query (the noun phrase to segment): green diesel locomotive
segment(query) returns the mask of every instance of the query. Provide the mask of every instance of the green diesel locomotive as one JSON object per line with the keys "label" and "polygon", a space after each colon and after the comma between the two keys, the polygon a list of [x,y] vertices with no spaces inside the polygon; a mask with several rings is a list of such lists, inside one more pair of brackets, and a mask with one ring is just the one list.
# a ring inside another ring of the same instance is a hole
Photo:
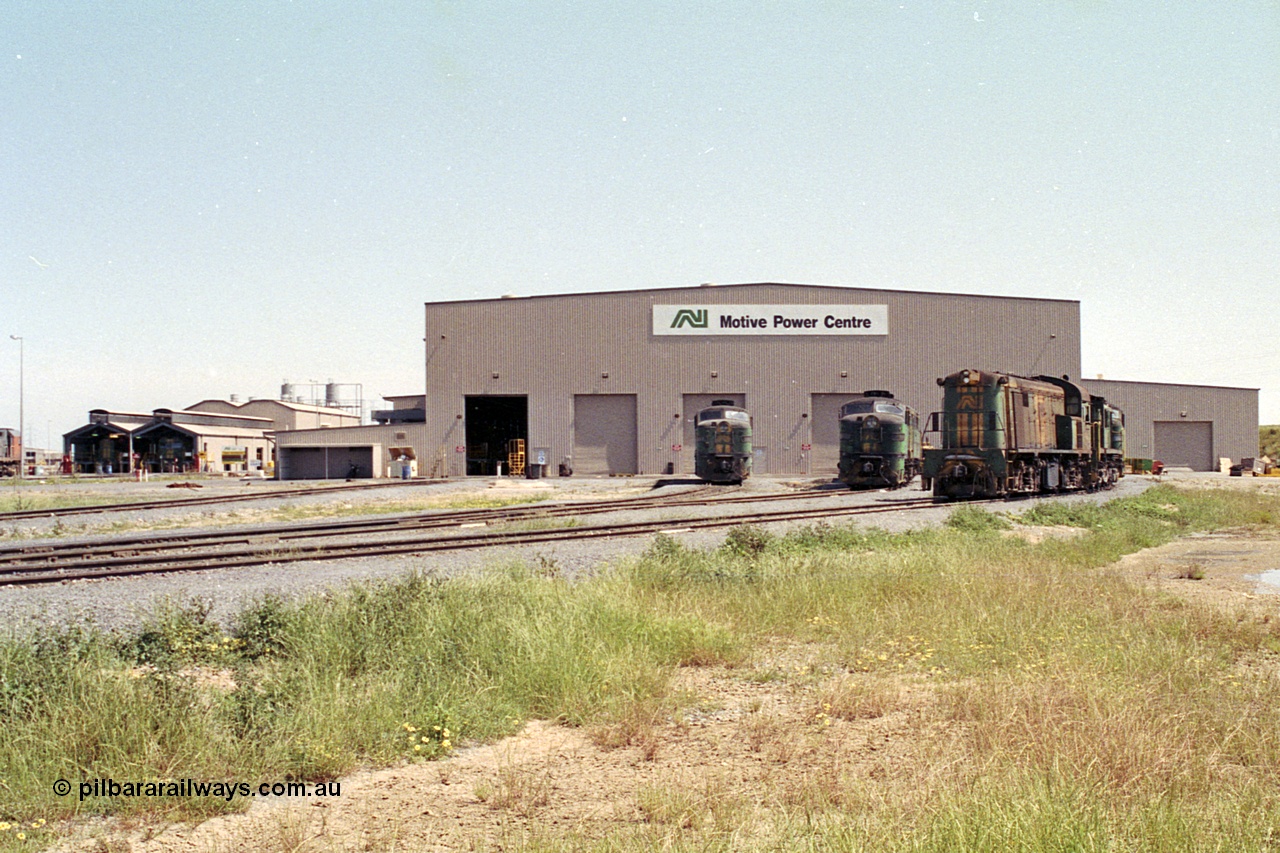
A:
{"label": "green diesel locomotive", "polygon": [[1038,376],[1033,378],[975,370],[963,370],[937,380],[944,390],[943,409],[931,415],[925,435],[930,445],[924,452],[923,482],[938,498],[978,498],[1104,488],[1112,485],[1123,475],[1124,415],[1119,409],[1065,377]]}
{"label": "green diesel locomotive", "polygon": [[752,420],[749,412],[730,401],[713,401],[712,405],[699,411],[695,417],[695,475],[708,482],[722,484],[740,484],[751,474],[752,460]]}
{"label": "green diesel locomotive", "polygon": [[922,437],[917,412],[894,398],[890,391],[870,390],[844,404],[840,411],[840,454],[837,478],[852,489],[871,488],[896,488],[907,485],[922,469]]}

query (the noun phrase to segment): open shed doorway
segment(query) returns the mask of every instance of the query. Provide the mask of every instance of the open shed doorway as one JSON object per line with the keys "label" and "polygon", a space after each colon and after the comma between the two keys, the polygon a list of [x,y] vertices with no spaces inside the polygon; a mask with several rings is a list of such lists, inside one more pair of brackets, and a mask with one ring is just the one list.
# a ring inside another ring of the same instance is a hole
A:
{"label": "open shed doorway", "polygon": [[467,475],[497,475],[500,464],[502,474],[511,473],[509,461],[509,447],[511,442],[517,439],[525,443],[527,453],[528,425],[528,404],[526,396],[466,396],[465,401]]}

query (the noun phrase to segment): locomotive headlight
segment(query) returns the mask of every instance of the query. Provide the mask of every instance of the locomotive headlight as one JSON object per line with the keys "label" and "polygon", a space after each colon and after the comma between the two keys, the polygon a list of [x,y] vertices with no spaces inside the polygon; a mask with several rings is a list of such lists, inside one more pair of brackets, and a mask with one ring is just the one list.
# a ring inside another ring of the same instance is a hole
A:
{"label": "locomotive headlight", "polygon": [[879,420],[876,416],[872,415],[865,418],[863,422],[864,428],[872,430],[876,429],[881,425]]}
{"label": "locomotive headlight", "polygon": [[962,383],[967,384],[970,382],[970,371],[966,369],[962,371],[961,375],[961,379]]}

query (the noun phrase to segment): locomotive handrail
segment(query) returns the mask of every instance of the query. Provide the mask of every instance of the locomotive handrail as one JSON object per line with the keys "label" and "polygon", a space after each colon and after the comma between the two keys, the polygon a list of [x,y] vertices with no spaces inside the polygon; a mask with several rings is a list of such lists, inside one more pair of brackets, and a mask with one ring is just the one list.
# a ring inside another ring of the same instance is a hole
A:
{"label": "locomotive handrail", "polygon": [[1005,433],[1004,428],[979,431],[979,441],[976,443],[960,441],[958,435],[961,430],[940,431],[940,430],[926,431],[923,436],[940,435],[942,440],[940,444],[936,443],[930,444],[931,449],[955,450],[966,449],[984,450],[993,449],[1002,449],[1006,446],[1001,440],[990,444],[986,440],[988,433]]}
{"label": "locomotive handrail", "polygon": [[[942,412],[936,411],[930,414],[926,428],[922,433],[922,439],[934,449],[950,450],[965,449],[987,450],[992,449],[1002,449],[1007,446],[1002,436],[1007,432],[1006,428],[993,412],[987,413],[992,416],[992,421],[975,426],[951,426],[939,427],[938,423],[947,415],[956,416],[955,412]],[[987,437],[992,434],[1001,437],[988,447]],[[977,436],[977,443],[959,440],[962,433],[967,438]],[[942,441],[928,442],[928,436],[939,436]]]}

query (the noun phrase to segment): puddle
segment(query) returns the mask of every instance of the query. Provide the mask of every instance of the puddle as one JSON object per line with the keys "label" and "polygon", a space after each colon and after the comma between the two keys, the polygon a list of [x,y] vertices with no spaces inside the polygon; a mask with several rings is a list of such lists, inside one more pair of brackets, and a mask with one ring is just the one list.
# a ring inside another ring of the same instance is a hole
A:
{"label": "puddle", "polygon": [[1260,583],[1257,592],[1261,593],[1280,594],[1280,569],[1273,569],[1249,578],[1251,580],[1256,580]]}

